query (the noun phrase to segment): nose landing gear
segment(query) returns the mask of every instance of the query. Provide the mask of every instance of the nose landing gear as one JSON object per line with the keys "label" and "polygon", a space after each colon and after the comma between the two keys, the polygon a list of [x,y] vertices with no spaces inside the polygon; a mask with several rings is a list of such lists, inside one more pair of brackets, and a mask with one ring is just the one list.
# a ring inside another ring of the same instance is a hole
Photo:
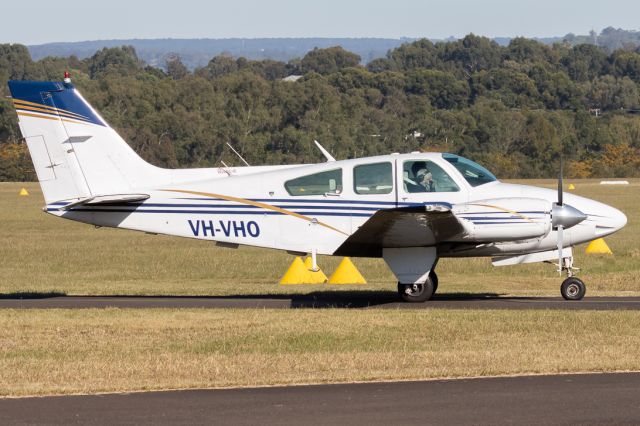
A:
{"label": "nose landing gear", "polygon": [[579,269],[574,267],[573,266],[573,257],[564,257],[561,264],[559,267],[559,271],[561,275],[564,270],[567,274],[567,278],[562,282],[560,290],[562,296],[565,300],[572,301],[582,300],[586,292],[586,286],[583,281],[578,278],[573,276],[573,271]]}
{"label": "nose landing gear", "polygon": [[583,281],[575,277],[569,277],[562,282],[561,289],[561,293],[562,297],[566,300],[581,300],[584,296],[586,292],[586,287]]}

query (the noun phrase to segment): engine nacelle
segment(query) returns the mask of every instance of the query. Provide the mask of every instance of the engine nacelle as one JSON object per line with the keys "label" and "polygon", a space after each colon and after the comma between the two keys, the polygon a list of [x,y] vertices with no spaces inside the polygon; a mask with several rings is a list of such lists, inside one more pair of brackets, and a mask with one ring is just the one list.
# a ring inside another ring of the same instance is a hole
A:
{"label": "engine nacelle", "polygon": [[480,200],[462,204],[454,205],[452,211],[464,226],[466,232],[460,241],[494,242],[523,240],[543,237],[549,233],[552,227],[551,219],[552,203],[547,200],[530,198],[497,198],[495,199]]}

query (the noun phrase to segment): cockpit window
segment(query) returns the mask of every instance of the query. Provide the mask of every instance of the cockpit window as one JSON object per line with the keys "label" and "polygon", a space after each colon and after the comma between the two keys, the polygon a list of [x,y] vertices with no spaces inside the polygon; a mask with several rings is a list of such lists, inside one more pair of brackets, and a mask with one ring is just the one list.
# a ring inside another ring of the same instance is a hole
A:
{"label": "cockpit window", "polygon": [[474,187],[498,180],[495,176],[485,168],[470,160],[453,154],[442,154],[443,158],[454,166],[461,174],[470,185]]}
{"label": "cockpit window", "polygon": [[328,193],[338,194],[342,192],[342,168],[313,174],[304,176],[285,182],[285,188],[289,194],[294,196],[317,195],[324,195]]}
{"label": "cockpit window", "polygon": [[455,192],[459,191],[459,187],[443,169],[432,161],[418,160],[413,161],[405,161],[403,165],[403,183],[405,192],[410,193],[437,192]]}

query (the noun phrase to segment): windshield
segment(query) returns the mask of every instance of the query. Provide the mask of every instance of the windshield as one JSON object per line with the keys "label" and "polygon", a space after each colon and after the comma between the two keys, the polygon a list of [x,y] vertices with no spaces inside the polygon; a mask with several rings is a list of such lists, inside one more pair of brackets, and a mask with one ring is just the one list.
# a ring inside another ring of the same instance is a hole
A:
{"label": "windshield", "polygon": [[491,182],[498,180],[493,174],[483,167],[476,163],[468,159],[452,154],[442,154],[443,158],[454,166],[462,175],[469,184],[474,187]]}

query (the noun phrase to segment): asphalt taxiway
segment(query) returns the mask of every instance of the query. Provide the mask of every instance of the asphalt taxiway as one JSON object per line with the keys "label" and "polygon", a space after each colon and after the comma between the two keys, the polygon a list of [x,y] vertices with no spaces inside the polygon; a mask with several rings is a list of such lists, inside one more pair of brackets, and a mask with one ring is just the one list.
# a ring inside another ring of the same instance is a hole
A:
{"label": "asphalt taxiway", "polygon": [[510,297],[493,294],[437,294],[429,302],[417,304],[399,302],[396,294],[392,292],[361,292],[320,292],[301,295],[290,294],[284,295],[220,296],[75,296],[37,294],[20,294],[0,295],[0,309],[49,309],[53,308],[66,309],[99,308],[203,308],[207,309],[226,308],[246,309],[251,308],[276,309],[305,308],[376,308],[399,309],[562,309],[573,310],[640,310],[640,297],[586,297],[580,301],[566,301],[559,297]]}
{"label": "asphalt taxiway", "polygon": [[117,394],[0,399],[0,423],[16,425],[32,424],[67,425],[74,424],[96,425],[129,424],[143,425],[182,424],[286,425],[293,424],[318,425],[340,424],[359,425],[493,424],[640,424],[640,373],[614,373],[610,374],[593,374],[445,380],[427,381],[299,386],[214,390],[195,390]]}

